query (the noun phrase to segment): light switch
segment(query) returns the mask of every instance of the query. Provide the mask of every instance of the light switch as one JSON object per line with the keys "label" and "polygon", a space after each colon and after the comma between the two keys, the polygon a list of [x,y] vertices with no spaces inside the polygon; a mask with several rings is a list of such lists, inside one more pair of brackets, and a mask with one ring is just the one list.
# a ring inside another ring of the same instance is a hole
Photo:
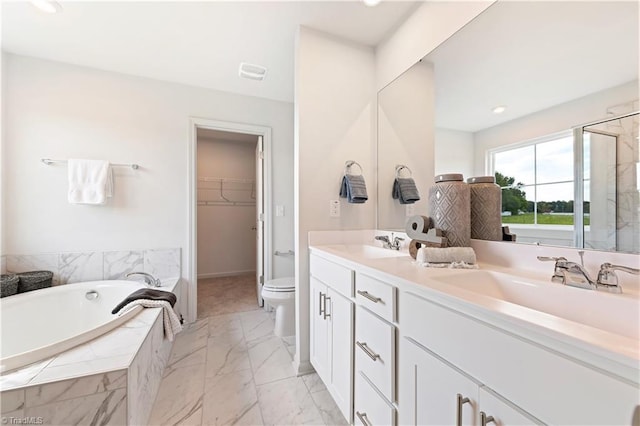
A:
{"label": "light switch", "polygon": [[284,210],[284,206],[282,205],[276,205],[276,216],[278,217],[282,217],[285,215]]}
{"label": "light switch", "polygon": [[329,213],[330,217],[340,217],[340,201],[338,200],[330,200],[330,208]]}

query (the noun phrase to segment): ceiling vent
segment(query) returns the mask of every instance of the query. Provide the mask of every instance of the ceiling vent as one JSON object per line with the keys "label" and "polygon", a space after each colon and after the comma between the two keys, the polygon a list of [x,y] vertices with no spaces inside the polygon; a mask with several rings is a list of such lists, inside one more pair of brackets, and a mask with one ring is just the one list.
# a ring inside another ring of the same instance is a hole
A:
{"label": "ceiling vent", "polygon": [[261,81],[265,78],[267,70],[265,67],[258,65],[241,62],[239,69],[239,76],[244,78]]}

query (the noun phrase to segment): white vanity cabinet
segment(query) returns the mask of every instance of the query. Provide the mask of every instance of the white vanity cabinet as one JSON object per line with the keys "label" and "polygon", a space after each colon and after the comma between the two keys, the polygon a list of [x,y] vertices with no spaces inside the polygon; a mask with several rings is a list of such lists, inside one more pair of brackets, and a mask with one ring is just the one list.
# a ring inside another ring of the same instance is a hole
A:
{"label": "white vanity cabinet", "polygon": [[400,390],[400,415],[399,424],[404,425],[455,425],[484,426],[488,424],[501,425],[533,425],[541,422],[513,406],[489,389],[484,387],[475,380],[407,337],[400,344],[399,378]]}
{"label": "white vanity cabinet", "polygon": [[353,373],[354,303],[351,299],[353,292],[353,271],[349,269],[311,254],[310,261],[310,332],[310,360],[316,371],[326,386],[341,411],[347,420],[351,421],[352,417],[353,397]]}
{"label": "white vanity cabinet", "polygon": [[[478,320],[463,313],[410,293],[401,293],[400,298],[400,321],[403,337],[401,341],[400,384],[401,390],[410,389],[413,383],[425,385],[429,381],[411,371],[411,367],[404,364],[404,359],[419,359],[424,365],[436,363],[433,354],[446,362],[445,366],[476,384],[480,390],[471,400],[476,400],[477,421],[483,412],[498,424],[528,424],[631,425],[640,400],[638,388],[624,379],[607,373],[600,369],[560,354],[553,350]],[[411,399],[406,402],[402,393],[399,399],[402,419],[406,416],[411,425]],[[441,404],[454,398],[459,391],[447,387],[446,395],[441,395]],[[414,351],[428,349],[422,356],[414,355]],[[449,411],[448,406],[441,406],[444,413]],[[424,347],[416,349],[413,341]],[[426,400],[417,395],[422,404]],[[434,424],[429,421],[419,424]]]}

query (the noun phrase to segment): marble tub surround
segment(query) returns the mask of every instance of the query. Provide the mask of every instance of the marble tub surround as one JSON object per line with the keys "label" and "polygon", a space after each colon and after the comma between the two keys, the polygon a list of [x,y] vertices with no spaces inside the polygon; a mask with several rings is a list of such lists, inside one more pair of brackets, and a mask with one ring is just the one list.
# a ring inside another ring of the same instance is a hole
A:
{"label": "marble tub surround", "polygon": [[[0,383],[3,417],[37,417],[45,424],[101,424],[134,425],[147,424],[161,378],[173,344],[164,338],[162,315],[161,309],[143,309],[138,315],[120,327],[96,339],[46,360],[0,376]],[[179,283],[178,278],[163,280],[162,287],[175,292]]]}
{"label": "marble tub surround", "polygon": [[17,273],[36,270],[48,270],[54,272],[53,285],[107,279],[117,279],[124,278],[127,273],[137,271],[147,272],[158,278],[169,278],[181,275],[181,248],[161,249],[77,252],[68,252],[25,255],[5,255],[1,257],[4,267],[3,273]]}

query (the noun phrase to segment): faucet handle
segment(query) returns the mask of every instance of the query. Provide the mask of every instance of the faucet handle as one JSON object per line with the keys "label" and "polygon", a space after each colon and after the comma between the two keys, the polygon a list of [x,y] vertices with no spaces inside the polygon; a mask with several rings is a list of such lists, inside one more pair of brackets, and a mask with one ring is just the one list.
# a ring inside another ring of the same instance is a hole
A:
{"label": "faucet handle", "polygon": [[568,260],[564,257],[553,257],[541,256],[537,256],[537,259],[540,261],[552,261],[556,262],[561,261],[566,261]]}
{"label": "faucet handle", "polygon": [[562,269],[566,269],[566,265],[567,259],[564,257],[557,257],[537,256],[538,261],[551,261],[555,262],[554,272],[551,278],[551,282],[565,284],[566,282],[566,277]]}
{"label": "faucet handle", "polygon": [[618,278],[615,271],[618,270],[636,275],[640,275],[640,269],[620,265],[616,265],[606,262],[601,265],[597,280],[597,285],[605,289],[610,292],[618,293],[622,293],[622,289],[618,282]]}

